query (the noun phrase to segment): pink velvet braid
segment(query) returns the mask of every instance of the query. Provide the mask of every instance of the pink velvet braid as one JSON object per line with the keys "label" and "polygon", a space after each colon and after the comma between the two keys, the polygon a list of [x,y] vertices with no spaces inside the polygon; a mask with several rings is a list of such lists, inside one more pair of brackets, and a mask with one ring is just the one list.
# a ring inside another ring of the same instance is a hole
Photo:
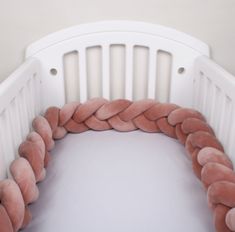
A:
{"label": "pink velvet braid", "polygon": [[[2,205],[5,209],[7,213],[12,224],[13,230],[14,231],[18,231],[21,227],[24,219],[25,207],[24,201],[20,190],[18,186],[14,181],[9,179],[6,179],[0,182],[0,200]],[[7,222],[5,219],[5,223]]]}
{"label": "pink velvet braid", "polygon": [[175,127],[175,131],[177,139],[178,139],[184,146],[187,138],[187,136],[183,131],[181,127],[181,124],[177,124]]}
{"label": "pink velvet braid", "polygon": [[235,208],[233,208],[229,210],[226,215],[226,224],[231,231],[235,231]]}
{"label": "pink velvet braid", "polygon": [[73,119],[69,119],[64,126],[64,127],[68,132],[73,133],[79,133],[84,132],[90,129],[83,123],[76,123]]}
{"label": "pink velvet braid", "polygon": [[188,118],[195,118],[199,119],[203,121],[205,121],[205,119],[200,112],[197,111],[192,109],[183,108],[179,108],[171,112],[171,113],[168,118],[168,122],[173,126],[179,123],[183,123],[184,120]]}
{"label": "pink velvet braid", "polygon": [[[101,98],[93,98],[82,104],[75,102],[66,104],[60,109],[57,107],[50,107],[46,110],[45,115],[36,117],[33,121],[33,127],[36,131],[30,133],[25,142],[20,145],[19,152],[22,158],[18,158],[12,163],[11,168],[12,175],[18,185],[22,195],[18,200],[27,203],[33,202],[38,196],[38,191],[35,182],[42,180],[45,176],[45,169],[50,159],[49,151],[54,147],[54,139],[61,139],[68,133],[80,133],[90,129],[99,131],[102,130],[114,129],[120,131],[130,131],[138,129],[148,132],[162,132],[167,135],[178,140],[183,144],[192,162],[192,168],[195,174],[202,182],[207,189],[207,193],[208,203],[212,208],[214,212],[214,223],[217,232],[231,231],[235,231],[235,212],[233,207],[235,207],[235,176],[232,163],[224,152],[223,146],[216,138],[213,131],[204,118],[201,113],[192,109],[182,108],[174,104],[168,103],[163,104],[150,99],[133,102],[123,99],[111,101]],[[11,221],[14,229],[16,232],[20,227],[24,227],[31,219],[31,215],[26,205],[21,211],[21,223],[17,224],[12,215],[8,213],[9,208],[5,209]],[[0,220],[4,220],[7,226],[7,217],[2,216]],[[1,200],[3,207],[7,206]],[[4,209],[1,211],[4,216]]]}
{"label": "pink velvet braid", "polygon": [[165,117],[163,117],[157,120],[157,125],[161,131],[162,132],[166,135],[173,138],[177,138],[175,131],[175,127],[169,124],[167,118]]}
{"label": "pink velvet braid", "polygon": [[45,144],[42,138],[37,132],[33,131],[31,132],[30,132],[26,139],[28,141],[35,143],[38,147],[39,148],[41,157],[44,162],[44,167],[47,167],[48,163],[50,159],[50,155],[48,151],[46,149]]}
{"label": "pink velvet braid", "polygon": [[108,122],[100,120],[96,117],[93,115],[91,116],[87,119],[86,119],[85,123],[88,128],[93,128],[93,130],[100,131],[108,130],[112,128]]}
{"label": "pink velvet braid", "polygon": [[50,153],[46,151],[44,161],[44,168],[48,168],[47,167],[51,159],[51,157]]}
{"label": "pink velvet braid", "polygon": [[32,215],[28,207],[29,206],[25,206],[25,210],[24,217],[22,224],[21,229],[24,229],[29,224],[32,219]]}
{"label": "pink velvet braid", "polygon": [[199,179],[201,179],[201,176],[202,166],[198,163],[197,158],[199,151],[199,149],[197,148],[193,151],[192,156],[192,168],[195,174],[198,178]]}
{"label": "pink velvet braid", "polygon": [[210,162],[217,163],[221,164],[228,167],[228,168],[233,169],[233,165],[231,161],[228,157],[227,155],[226,155],[221,151],[215,148],[209,147],[203,147],[205,148],[201,149],[199,153],[197,158],[199,163],[203,166],[208,163]]}
{"label": "pink velvet braid", "polygon": [[49,124],[51,128],[52,132],[52,134],[58,125],[59,121],[59,115],[60,109],[57,107],[49,107],[46,111],[44,115],[45,118]]}
{"label": "pink velvet braid", "polygon": [[150,120],[155,121],[159,119],[164,117],[168,117],[169,114],[176,109],[180,107],[174,104],[168,103],[160,103],[156,102],[155,104],[144,112],[144,115]]}
{"label": "pink velvet braid", "polygon": [[231,231],[228,227],[226,223],[226,215],[230,209],[230,208],[224,205],[220,204],[219,204],[215,207],[214,212],[214,222],[216,231],[221,232],[231,232]]}
{"label": "pink velvet braid", "polygon": [[201,120],[202,119],[194,118],[186,118],[182,123],[181,128],[183,132],[183,133],[188,134],[193,133],[197,131],[203,131],[207,132],[212,135],[214,135],[214,133],[212,129],[206,122]]}
{"label": "pink velvet braid", "polygon": [[72,118],[73,115],[77,108],[80,104],[81,103],[75,102],[71,102],[66,104],[60,109],[59,116],[59,125],[60,127],[64,126],[69,119]]}
{"label": "pink velvet braid", "polygon": [[207,132],[203,131],[196,131],[196,132],[189,134],[186,140],[185,145],[186,150],[189,157],[191,157],[193,152],[197,148],[201,149],[205,147],[212,147],[223,152],[223,148],[220,142],[214,136]]}
{"label": "pink velvet braid", "polygon": [[234,183],[227,181],[217,181],[210,185],[210,186],[207,193],[208,203],[212,205],[221,204],[222,204],[229,207],[235,207],[235,183]]}
{"label": "pink velvet braid", "polygon": [[64,138],[67,133],[68,133],[66,129],[63,127],[57,127],[53,132],[53,139],[57,140],[60,139]]}
{"label": "pink velvet braid", "polygon": [[125,132],[136,130],[137,128],[134,123],[135,122],[130,121],[126,122],[121,120],[119,116],[117,115],[112,116],[109,120],[108,118],[108,123],[110,124],[112,128],[118,131]]}
{"label": "pink velvet braid", "polygon": [[98,119],[103,120],[109,119],[110,118],[120,113],[124,110],[131,105],[131,101],[124,99],[117,99],[119,100],[115,100],[102,105],[96,112],[95,115]]}
{"label": "pink velvet braid", "polygon": [[38,148],[39,146],[40,152],[41,157],[44,161],[46,149],[45,147],[45,144],[42,138],[37,132],[33,131],[31,132],[30,132],[26,139],[26,140],[34,143],[37,144]]}
{"label": "pink velvet braid", "polygon": [[29,141],[25,141],[20,145],[18,150],[21,157],[23,157],[28,160],[34,172],[35,177],[37,182],[42,180],[45,178],[44,159],[42,159],[41,153],[39,147],[34,143]]}
{"label": "pink velvet braid", "polygon": [[11,163],[10,168],[11,173],[14,179],[18,185],[21,191],[24,201],[26,205],[31,203],[37,200],[39,193],[36,183],[36,179],[35,178],[34,173],[30,164],[26,159],[22,158],[17,158]]}
{"label": "pink velvet braid", "polygon": [[81,123],[83,122],[91,116],[103,105],[109,102],[105,99],[101,98],[94,98],[89,100],[83,104],[78,106],[75,111],[71,112],[71,116],[72,115],[74,116],[72,117],[77,123]]}
{"label": "pink velvet braid", "polygon": [[154,100],[148,99],[146,100],[142,100],[134,102],[127,108],[120,113],[119,114],[120,119],[127,122],[128,121],[129,121],[144,113],[147,110],[153,106],[157,104]]}
{"label": "pink velvet braid", "polygon": [[207,187],[214,183],[218,181],[228,181],[234,183],[235,183],[235,173],[229,168],[221,164],[217,163],[208,163],[204,165],[201,172],[201,179],[204,185]]}
{"label": "pink velvet braid", "polygon": [[48,122],[45,118],[41,116],[37,116],[33,121],[32,125],[33,125],[34,130],[41,136],[45,144],[47,151],[48,151],[52,150],[54,146],[54,142],[52,138],[52,131],[50,126]]}
{"label": "pink velvet braid", "polygon": [[135,118],[133,120],[136,127],[145,132],[153,133],[153,132],[157,133],[155,132],[161,132],[158,126],[155,122],[148,119],[146,117],[144,114],[140,114],[142,115],[139,115]]}
{"label": "pink velvet braid", "polygon": [[0,232],[13,232],[13,229],[11,221],[4,207],[0,204]]}

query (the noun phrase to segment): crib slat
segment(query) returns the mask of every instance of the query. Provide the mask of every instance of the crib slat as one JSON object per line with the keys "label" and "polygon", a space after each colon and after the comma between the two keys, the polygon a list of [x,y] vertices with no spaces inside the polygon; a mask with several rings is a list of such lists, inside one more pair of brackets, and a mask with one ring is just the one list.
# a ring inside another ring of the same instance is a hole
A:
{"label": "crib slat", "polygon": [[214,116],[214,121],[215,125],[214,126],[215,132],[216,132],[218,137],[219,137],[218,133],[219,133],[220,122],[220,118],[221,118],[224,106],[223,97],[223,95],[220,88],[217,85],[216,90],[216,102]]}
{"label": "crib slat", "polygon": [[[1,141],[0,141],[0,180],[5,179],[6,177],[7,170],[5,161],[4,157],[4,153]],[[0,135],[0,140],[1,140],[1,136]]]}
{"label": "crib slat", "polygon": [[6,144],[6,150],[5,157],[7,168],[7,175],[11,177],[9,169],[11,161],[14,160],[15,156],[14,146],[13,141],[13,133],[14,133],[11,128],[10,116],[9,109],[10,108],[6,109],[5,113],[4,122],[5,120],[4,133],[5,131],[4,136],[5,140],[4,141]]}
{"label": "crib slat", "polygon": [[220,110],[220,114],[218,118],[218,122],[217,129],[218,130],[217,135],[220,140],[223,136],[224,126],[226,122],[224,121],[225,117],[226,105],[226,97],[222,94],[221,93],[222,97],[221,95],[222,100],[221,98]]}
{"label": "crib slat", "polygon": [[155,99],[156,83],[156,67],[157,61],[156,50],[152,49],[150,49],[149,56],[149,64],[148,81],[148,89],[147,94],[148,98],[150,98]]}
{"label": "crib slat", "polygon": [[30,84],[30,83],[28,80],[25,90],[26,106],[29,119],[29,122],[31,122],[34,116],[33,113],[33,97],[31,93]]}
{"label": "crib slat", "polygon": [[103,45],[102,48],[102,96],[107,99],[110,99],[110,49],[109,45]]}
{"label": "crib slat", "polygon": [[35,107],[35,115],[36,115],[40,114],[41,108],[41,83],[40,79],[38,75],[34,75],[33,80],[33,91],[35,98],[34,109]]}
{"label": "crib slat", "polygon": [[23,139],[22,133],[22,129],[21,126],[22,128],[21,117],[18,103],[18,99],[17,97],[14,101],[15,106],[14,109],[14,119],[17,125],[17,144],[19,145],[20,143]]}
{"label": "crib slat", "polygon": [[87,64],[86,49],[84,48],[80,49],[79,50],[79,69],[80,87],[80,100],[81,102],[85,102],[87,99],[87,71],[86,62]]}
{"label": "crib slat", "polygon": [[21,90],[20,99],[20,103],[21,107],[20,107],[22,111],[23,128],[23,140],[27,134],[29,130],[29,118],[28,116],[26,104],[25,91],[24,89]]}
{"label": "crib slat", "polygon": [[231,129],[230,122],[234,121],[233,120],[232,113],[232,100],[226,96],[226,109],[225,118],[226,116],[225,120],[224,131],[223,130],[224,136],[223,134],[224,143],[226,147],[229,147],[229,134],[231,133]]}
{"label": "crib slat", "polygon": [[205,93],[204,92],[204,84],[203,86],[204,82],[204,74],[202,74],[199,79],[199,92],[200,90],[199,97],[199,103],[198,101],[200,111],[203,113],[203,102],[204,104],[203,99]]}
{"label": "crib slat", "polygon": [[233,119],[230,121],[229,120],[230,125],[229,126],[229,132],[227,136],[228,136],[228,147],[226,147],[227,149],[228,154],[235,154],[234,137],[235,139],[235,120],[233,120],[234,119],[235,115],[235,102],[233,102],[235,101],[231,102],[231,114],[230,119]]}
{"label": "crib slat", "polygon": [[205,113],[207,109],[206,104],[208,96],[208,86],[209,88],[208,84],[209,84],[206,76],[204,76],[202,80],[203,91],[202,100],[202,113],[206,114]]}
{"label": "crib slat", "polygon": [[126,72],[125,77],[125,98],[131,100],[133,99],[133,45],[127,45],[126,48],[126,64],[125,68]]}
{"label": "crib slat", "polygon": [[7,156],[7,144],[5,134],[4,128],[5,130],[5,124],[4,117],[5,111],[3,111],[0,115],[0,128],[1,126],[0,135],[0,180],[4,179],[6,177],[7,171],[7,164],[6,160]]}
{"label": "crib slat", "polygon": [[32,117],[31,120],[34,120],[32,119],[36,116],[35,107],[35,102],[36,104],[34,90],[33,90],[34,88],[34,82],[33,78],[31,79],[30,79],[28,84],[30,96],[31,100],[30,100],[31,116]]}
{"label": "crib slat", "polygon": [[15,99],[14,99],[9,107],[9,117],[10,127],[11,135],[13,146],[14,154],[16,155],[18,152],[18,146],[20,145],[21,139],[20,129],[19,125],[18,114],[15,102]]}
{"label": "crib slat", "polygon": [[17,111],[19,116],[19,120],[20,124],[19,122],[20,127],[21,141],[23,140],[26,133],[25,131],[26,129],[26,121],[24,120],[24,116],[21,99],[22,99],[21,97],[21,93],[15,100],[16,101]]}
{"label": "crib slat", "polygon": [[214,115],[216,103],[216,87],[215,85],[211,85],[211,91],[212,93],[210,97],[211,101],[210,108],[208,107],[210,109],[207,109],[211,111],[210,112],[208,116],[210,125],[214,125]]}
{"label": "crib slat", "polygon": [[194,90],[193,97],[193,106],[198,109],[199,109],[198,102],[199,104],[199,80],[198,82],[199,77],[197,78],[194,77],[193,84],[194,82],[193,87],[194,85],[193,92]]}
{"label": "crib slat", "polygon": [[212,101],[212,97],[211,99],[213,91],[211,79],[207,77],[206,78],[207,83],[206,96],[206,100],[205,98],[206,104],[204,104],[205,109],[204,114],[205,115],[206,115],[208,122],[211,116],[211,108],[210,110],[208,106],[207,108],[207,104],[211,105]]}

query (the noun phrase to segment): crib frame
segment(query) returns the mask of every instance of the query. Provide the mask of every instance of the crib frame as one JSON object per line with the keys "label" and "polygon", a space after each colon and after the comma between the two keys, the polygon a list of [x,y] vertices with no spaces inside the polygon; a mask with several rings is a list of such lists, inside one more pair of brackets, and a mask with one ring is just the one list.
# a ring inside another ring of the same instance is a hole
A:
{"label": "crib frame", "polygon": [[[125,49],[124,83],[120,89],[120,98],[135,100],[143,98],[150,98],[161,100],[162,93],[156,95],[157,90],[156,81],[159,77],[164,79],[164,75],[158,77],[157,72],[159,68],[157,58],[157,51],[165,51],[171,55],[171,64],[168,71],[170,83],[167,93],[168,97],[162,100],[173,102],[185,107],[193,107],[203,113],[221,141],[231,159],[235,163],[235,145],[233,141],[235,134],[235,124],[232,119],[235,115],[235,81],[234,77],[212,61],[209,57],[209,47],[204,43],[188,35],[169,28],[148,23],[127,21],[109,21],[85,24],[66,29],[52,34],[34,43],[27,48],[25,62],[9,77],[0,85],[0,180],[10,175],[8,169],[10,162],[18,155],[17,148],[31,129],[31,121],[37,114],[41,113],[49,106],[61,106],[68,100],[65,84],[64,55],[76,51],[79,57],[78,70],[79,86],[74,87],[79,99],[81,103],[94,96],[87,80],[88,72],[87,68],[86,49],[95,46],[99,46],[101,50],[101,69],[100,90],[96,97],[103,97],[111,100],[118,97],[112,95],[110,71],[110,45],[123,45]],[[147,56],[147,68],[146,89],[142,91],[140,86],[134,84],[134,46],[140,46],[148,49]]]}

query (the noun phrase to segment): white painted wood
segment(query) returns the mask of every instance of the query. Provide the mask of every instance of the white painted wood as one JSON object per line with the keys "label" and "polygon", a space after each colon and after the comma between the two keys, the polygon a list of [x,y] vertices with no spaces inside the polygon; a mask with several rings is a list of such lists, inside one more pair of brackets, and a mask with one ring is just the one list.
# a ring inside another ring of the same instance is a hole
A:
{"label": "white painted wood", "polygon": [[63,56],[64,82],[64,89],[66,97],[66,102],[74,101],[78,101],[79,99],[79,90],[78,92],[79,86],[79,82],[78,63],[79,65],[78,53],[76,52],[73,52],[66,54]]}
{"label": "white painted wood", "polygon": [[[196,59],[194,73],[194,87],[195,85],[194,94],[195,96],[194,107],[203,113],[206,117],[209,123],[215,131],[216,135],[221,142],[224,146],[226,153],[229,155],[233,162],[235,162],[235,145],[234,141],[235,135],[235,124],[233,119],[235,118],[235,77],[226,71],[210,59],[204,56],[203,56]],[[210,85],[205,83],[210,79]],[[211,95],[208,94],[210,91]]]}
{"label": "white painted wood", "polygon": [[3,136],[4,141],[6,144],[6,153],[4,154],[4,158],[6,163],[7,169],[7,176],[10,176],[9,168],[11,163],[14,159],[16,154],[15,155],[14,146],[14,138],[12,129],[12,124],[10,114],[10,110],[11,106],[10,106],[5,110],[4,115],[4,119],[3,121],[4,125],[1,125],[2,130],[3,128],[4,134],[4,138]]}
{"label": "white painted wood", "polygon": [[173,88],[171,88],[172,76],[172,68],[173,64],[172,60],[172,56],[169,52],[161,51],[163,50],[158,50],[157,55],[157,64],[156,68],[157,70],[156,89],[156,100],[160,102],[168,102]]}
{"label": "white painted wood", "polygon": [[58,43],[64,42],[64,41],[72,39],[76,37],[81,37],[87,34],[97,34],[105,32],[109,33],[118,32],[123,31],[121,32],[148,34],[149,36],[153,36],[165,38],[167,40],[172,40],[179,44],[183,44],[188,47],[192,48],[200,53],[208,53],[208,46],[201,41],[193,37],[186,34],[170,28],[163,26],[149,23],[134,21],[105,21],[103,22],[99,22],[84,24],[65,29],[55,33],[49,35],[30,45],[27,49],[26,53],[26,57],[30,57],[43,50]]}
{"label": "white painted wood", "polygon": [[79,49],[79,68],[80,88],[80,101],[83,102],[87,100],[87,79],[86,62],[86,53],[85,49],[81,49],[80,51]]}
{"label": "white painted wood", "polygon": [[126,64],[126,50],[125,45],[114,45],[110,46],[110,88],[111,100],[123,98],[125,97],[125,88]]}
{"label": "white painted wood", "polygon": [[40,65],[39,61],[33,58],[29,59],[27,59],[25,63],[20,66],[16,71],[0,84],[0,113],[5,109],[7,108],[9,104],[16,96],[19,92],[19,91],[25,87],[28,80],[32,78],[34,74],[37,74],[40,78]]}
{"label": "white painted wood", "polygon": [[125,78],[125,97],[126,99],[131,100],[133,99],[133,46],[132,44],[128,44],[126,47],[126,62],[125,71],[126,69]]}
{"label": "white painted wood", "polygon": [[102,97],[110,100],[110,46],[105,44],[105,45],[102,46]]}
{"label": "white painted wood", "polygon": [[150,49],[149,54],[149,64],[148,81],[148,88],[147,95],[148,93],[148,98],[154,99],[155,98],[156,90],[156,72],[157,56],[157,51],[154,49]]}
{"label": "white painted wood", "polygon": [[[14,141],[15,143],[14,148],[15,154],[17,154],[18,148],[20,144],[22,141],[21,127],[20,122],[20,117],[16,99],[14,99],[14,101],[12,103],[12,111],[10,121],[14,123],[11,124],[13,125],[14,137]],[[31,108],[34,109],[34,107]]]}
{"label": "white painted wood", "polygon": [[[10,76],[0,85],[0,144],[1,148],[0,159],[0,167],[6,167],[0,169],[0,180],[7,176],[5,175],[11,176],[8,169],[11,162],[18,154],[18,147],[21,142],[25,139],[25,137],[29,132],[31,123],[34,116],[33,112],[37,112],[37,115],[41,111],[40,107],[40,103],[32,96],[33,92],[30,90],[31,86],[30,82],[36,78],[40,79],[40,64],[36,59],[32,58],[28,60],[22,65]],[[35,91],[37,88],[37,93],[40,93],[40,83],[38,80],[37,86],[33,87]],[[40,95],[37,97],[40,98]]]}

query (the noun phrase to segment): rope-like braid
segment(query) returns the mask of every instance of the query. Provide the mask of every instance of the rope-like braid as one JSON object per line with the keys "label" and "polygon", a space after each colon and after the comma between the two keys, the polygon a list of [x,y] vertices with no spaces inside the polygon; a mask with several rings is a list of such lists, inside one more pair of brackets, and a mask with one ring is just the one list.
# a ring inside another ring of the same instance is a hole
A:
{"label": "rope-like braid", "polygon": [[[235,193],[235,174],[233,171],[233,166],[227,155],[225,155],[221,143],[217,140],[211,127],[207,124],[205,119],[201,113],[192,109],[182,108],[177,105],[168,103],[160,103],[150,99],[133,102],[123,99],[110,101],[100,98],[94,98],[82,104],[76,102],[68,103],[60,109],[57,107],[51,107],[47,109],[44,116],[37,116],[33,121],[33,127],[35,131],[28,136],[26,141],[21,144],[19,148],[19,153],[22,158],[13,161],[11,171],[14,179],[20,188],[25,205],[29,204],[36,200],[38,193],[36,182],[43,180],[45,176],[45,169],[50,157],[49,151],[54,147],[54,140],[61,139],[68,133],[80,133],[90,129],[99,131],[113,129],[120,131],[132,131],[138,129],[147,132],[161,132],[173,138],[177,139],[184,145],[188,155],[192,161],[192,166],[196,176],[200,179],[207,190],[207,195],[209,206],[213,208],[215,228],[218,232],[231,231],[235,231]],[[26,167],[30,163],[33,172],[23,179],[29,182],[34,191],[25,191],[25,186],[22,185],[21,177],[18,171],[17,162]],[[8,215],[13,225],[12,215]],[[19,160],[24,158],[24,162]]]}

